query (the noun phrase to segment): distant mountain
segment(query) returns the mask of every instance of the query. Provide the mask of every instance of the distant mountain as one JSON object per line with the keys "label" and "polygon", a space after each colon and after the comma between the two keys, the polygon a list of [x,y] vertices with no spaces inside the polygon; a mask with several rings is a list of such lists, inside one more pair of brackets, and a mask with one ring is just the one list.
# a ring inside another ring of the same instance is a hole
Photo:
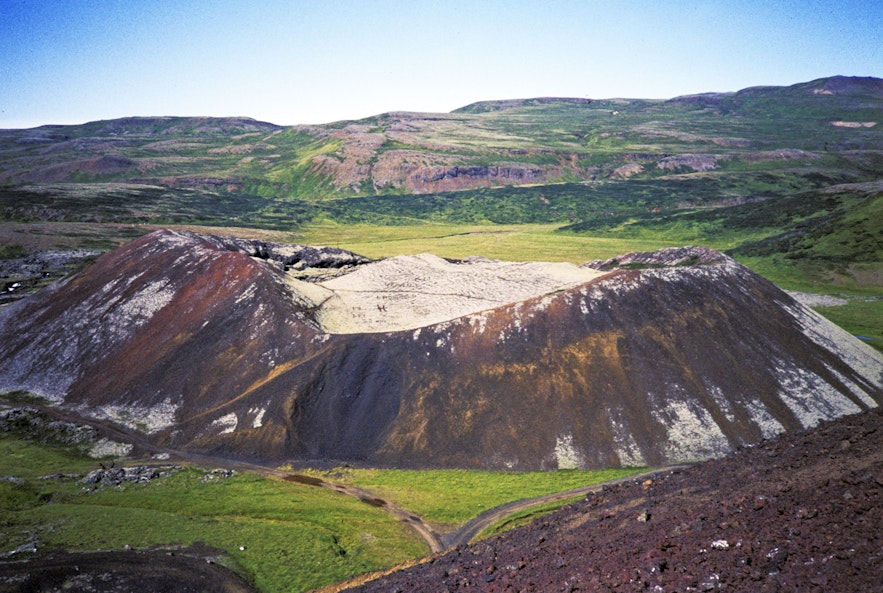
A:
{"label": "distant mountain", "polygon": [[412,467],[432,466],[513,469],[654,465],[713,457],[784,431],[877,406],[883,399],[883,356],[831,324],[728,257],[703,248],[671,249],[578,266],[473,259],[453,262],[427,255],[374,262],[341,250],[278,245],[160,230],[106,255],[80,274],[0,310],[0,388],[37,393],[82,416],[126,426],[156,443],[189,451],[274,460],[333,459]]}
{"label": "distant mountain", "polygon": [[754,92],[770,92],[780,94],[800,95],[804,94],[819,95],[835,95],[851,97],[866,97],[883,98],[883,80],[872,77],[857,77],[836,76],[814,80],[806,83],[795,84],[789,87],[760,87],[756,89],[746,89],[737,94],[743,94]]}
{"label": "distant mountain", "polygon": [[545,98],[478,102],[447,114],[395,112],[360,120],[312,126],[281,127],[244,118],[136,117],[71,126],[45,126],[28,130],[0,130],[0,184],[87,183],[124,183],[309,200],[408,193],[422,194],[478,188],[624,179],[649,179],[708,171],[723,176],[734,173],[804,169],[800,175],[833,175],[851,182],[870,181],[866,160],[883,149],[883,80],[867,77],[833,77],[786,87],[756,87],[732,93],[710,93],[668,100]]}

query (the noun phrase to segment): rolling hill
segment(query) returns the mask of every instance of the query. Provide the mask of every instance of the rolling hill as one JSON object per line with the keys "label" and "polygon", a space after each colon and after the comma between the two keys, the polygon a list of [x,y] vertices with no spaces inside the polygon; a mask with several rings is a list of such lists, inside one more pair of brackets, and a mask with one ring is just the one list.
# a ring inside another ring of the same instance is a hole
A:
{"label": "rolling hill", "polygon": [[[105,236],[118,237],[118,225],[205,225],[294,231],[320,223],[392,225],[451,224],[555,224],[567,235],[664,238],[687,243],[713,244],[742,259],[779,257],[778,267],[790,274],[853,287],[880,287],[883,235],[877,220],[883,164],[883,80],[840,76],[784,87],[764,87],[659,100],[546,98],[480,102],[446,114],[399,112],[317,126],[282,127],[245,118],[135,117],[77,125],[0,131],[0,223],[10,225],[69,223],[103,225]],[[109,244],[90,240],[89,247]]]}
{"label": "rolling hill", "polygon": [[[865,181],[869,172],[879,170],[883,128],[878,127],[883,93],[880,79],[835,77],[782,88],[769,87],[652,101],[633,99],[595,100],[556,98],[476,103],[448,114],[393,112],[362,120],[315,126],[281,127],[244,118],[129,118],[71,126],[52,126],[3,132],[0,142],[3,152],[0,183],[118,182],[313,201],[359,195],[420,194],[489,187],[631,178],[647,179],[687,173],[780,171],[811,188],[831,176],[842,181]],[[815,176],[801,174],[810,167]]]}

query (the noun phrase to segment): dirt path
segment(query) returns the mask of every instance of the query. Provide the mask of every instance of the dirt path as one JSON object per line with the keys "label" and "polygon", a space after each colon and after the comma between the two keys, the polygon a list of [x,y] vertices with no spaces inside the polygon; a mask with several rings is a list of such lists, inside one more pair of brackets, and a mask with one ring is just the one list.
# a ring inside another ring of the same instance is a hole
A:
{"label": "dirt path", "polygon": [[353,486],[328,482],[318,478],[301,474],[284,472],[274,470],[273,475],[279,475],[284,480],[333,490],[348,496],[354,497],[371,506],[380,508],[408,525],[422,537],[429,547],[432,553],[442,552],[447,549],[442,536],[435,532],[422,518],[399,506],[377,497],[370,491]]}
{"label": "dirt path", "polygon": [[511,515],[532,507],[597,491],[604,486],[647,477],[674,469],[669,467],[637,474],[616,480],[534,498],[515,501],[487,510],[454,531],[446,534],[439,534],[421,517],[400,506],[378,497],[371,491],[354,486],[326,481],[315,477],[239,460],[233,460],[161,447],[153,444],[137,432],[107,421],[101,421],[80,416],[68,410],[46,406],[32,406],[60,420],[92,426],[110,438],[134,444],[143,450],[153,454],[167,454],[170,459],[176,459],[199,466],[208,466],[250,472],[287,481],[328,489],[357,499],[371,506],[381,509],[412,528],[426,543],[432,553],[436,554],[467,543],[489,526]]}
{"label": "dirt path", "polygon": [[684,466],[668,466],[628,476],[614,480],[530,499],[524,499],[512,502],[487,510],[463,525],[455,531],[442,536],[441,540],[445,549],[467,544],[489,526],[512,515],[531,508],[549,503],[600,491],[604,487],[629,481],[645,479],[657,474],[664,473]]}

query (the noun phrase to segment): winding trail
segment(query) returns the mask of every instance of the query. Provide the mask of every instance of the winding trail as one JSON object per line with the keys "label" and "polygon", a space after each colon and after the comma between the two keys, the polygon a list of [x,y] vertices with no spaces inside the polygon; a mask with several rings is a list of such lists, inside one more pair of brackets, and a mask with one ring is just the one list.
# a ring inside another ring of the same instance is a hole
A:
{"label": "winding trail", "polygon": [[[675,465],[659,468],[609,481],[533,498],[514,501],[486,510],[452,532],[440,534],[422,518],[406,509],[377,496],[371,491],[351,485],[336,483],[299,473],[266,466],[245,461],[228,459],[167,448],[155,445],[140,433],[112,422],[83,417],[73,411],[51,406],[29,404],[30,407],[36,408],[60,420],[92,426],[112,439],[132,443],[147,452],[154,454],[164,454],[198,466],[207,466],[251,472],[270,477],[300,484],[328,489],[357,499],[371,506],[381,509],[413,529],[427,544],[432,554],[443,552],[457,546],[467,544],[490,525],[518,512],[548,503],[599,491],[606,485],[647,478],[683,467]],[[169,463],[165,461],[152,463]]]}
{"label": "winding trail", "polygon": [[495,507],[483,512],[454,531],[440,537],[445,549],[467,544],[484,530],[493,524],[519,512],[538,506],[599,491],[606,486],[630,481],[646,479],[654,475],[667,472],[684,467],[675,465],[655,469],[600,483],[529,499],[518,500]]}
{"label": "winding trail", "polygon": [[384,510],[415,530],[428,545],[432,553],[442,552],[447,549],[443,537],[433,530],[422,518],[399,506],[377,497],[372,492],[354,486],[327,482],[321,479],[301,474],[284,472],[277,470],[273,470],[273,474],[280,475],[284,480],[298,483],[330,489],[345,495],[357,498],[367,504]]}

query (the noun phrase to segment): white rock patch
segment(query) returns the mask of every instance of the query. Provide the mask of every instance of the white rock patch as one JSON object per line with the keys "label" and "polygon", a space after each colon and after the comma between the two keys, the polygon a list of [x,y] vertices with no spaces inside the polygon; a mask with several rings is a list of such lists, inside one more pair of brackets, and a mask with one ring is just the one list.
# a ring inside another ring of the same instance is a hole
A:
{"label": "white rock patch", "polygon": [[151,317],[171,302],[175,293],[169,286],[167,281],[155,281],[146,285],[134,296],[121,303],[120,308],[122,313],[132,318],[139,318],[146,319]]}
{"label": "white rock patch", "polygon": [[363,266],[351,273],[319,283],[329,294],[316,289],[299,290],[299,294],[320,306],[317,317],[324,331],[331,333],[359,333],[410,330],[446,321],[579,285],[606,273],[565,263],[509,262],[472,258],[455,264],[429,253],[413,256],[399,256]]}
{"label": "white rock patch", "polygon": [[753,422],[757,425],[764,439],[770,438],[785,431],[785,427],[777,420],[770,413],[764,404],[759,400],[752,400],[745,403],[745,407],[751,416]]}
{"label": "white rock patch", "polygon": [[878,389],[883,389],[883,355],[870,346],[865,344],[847,332],[827,320],[817,313],[806,307],[798,304],[793,306],[782,303],[783,307],[793,316],[803,329],[804,334],[821,346],[837,354],[845,363]]}
{"label": "white rock patch", "polygon": [[612,430],[616,453],[619,459],[620,465],[626,467],[641,467],[647,465],[646,461],[635,440],[633,434],[623,422],[611,418],[610,425]]}
{"label": "white rock patch", "polygon": [[172,426],[175,422],[177,411],[181,407],[180,403],[173,403],[169,397],[160,403],[153,406],[133,405],[106,405],[93,408],[89,407],[85,409],[89,416],[111,420],[131,428],[151,434]]}
{"label": "white rock patch", "polygon": [[782,387],[778,395],[794,414],[801,423],[804,428],[811,428],[823,420],[836,418],[845,415],[860,412],[861,408],[831,385],[817,375],[802,368],[779,361],[776,365],[776,371],[778,382]]}
{"label": "white rock patch", "polygon": [[252,428],[261,428],[263,425],[263,419],[267,411],[264,407],[259,409],[250,409],[249,412],[251,414],[256,414],[252,423]]}
{"label": "white rock patch", "polygon": [[557,436],[554,452],[557,463],[558,469],[575,469],[582,466],[582,457],[573,445],[573,436],[569,434]]}
{"label": "white rock patch", "polygon": [[105,457],[123,457],[128,455],[133,449],[133,445],[111,441],[105,438],[103,438],[93,444],[89,451],[88,455],[93,458],[99,459]]}
{"label": "white rock patch", "polygon": [[858,385],[828,365],[825,367],[844,384],[854,394],[866,405],[871,408],[877,407],[877,404],[873,398],[863,389]]}
{"label": "white rock patch", "polygon": [[238,425],[238,416],[232,412],[219,418],[212,422],[211,426],[215,427],[219,427],[222,429],[218,434],[229,434],[235,431]]}
{"label": "white rock patch", "polygon": [[652,414],[667,428],[668,440],[665,449],[665,456],[674,461],[692,461],[721,456],[729,451],[731,447],[725,435],[706,409],[695,405],[691,406],[683,398],[683,389],[674,385],[664,403]]}
{"label": "white rock patch", "polygon": [[850,302],[846,299],[829,295],[809,293],[793,291],[786,291],[790,296],[802,304],[808,307],[827,306],[842,306],[846,305]]}

